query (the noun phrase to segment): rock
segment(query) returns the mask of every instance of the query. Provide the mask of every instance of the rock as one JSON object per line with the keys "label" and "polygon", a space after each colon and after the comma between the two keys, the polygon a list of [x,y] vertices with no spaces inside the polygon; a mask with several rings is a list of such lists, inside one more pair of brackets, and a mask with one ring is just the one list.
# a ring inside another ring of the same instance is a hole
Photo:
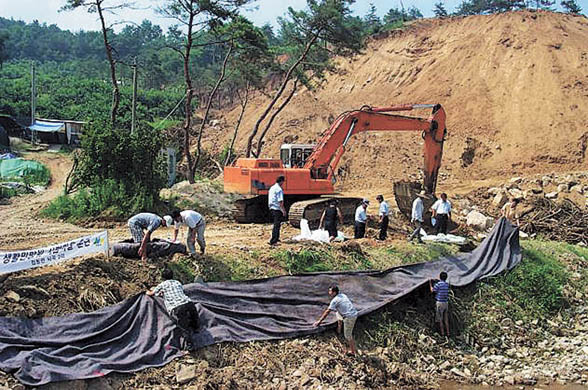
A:
{"label": "rock", "polygon": [[515,384],[515,380],[513,376],[509,375],[508,375],[503,378],[504,382],[512,386],[513,385]]}
{"label": "rock", "polygon": [[302,377],[303,373],[301,370],[297,370],[292,373],[292,377]]}
{"label": "rock", "polygon": [[457,376],[463,377],[464,378],[466,377],[465,373],[458,369],[459,368],[454,367],[449,371],[452,373]]}
{"label": "rock", "polygon": [[583,187],[580,185],[575,185],[570,188],[570,192],[576,192],[580,194],[583,194]]}
{"label": "rock", "polygon": [[534,187],[530,188],[530,191],[535,194],[540,194],[544,191],[543,190],[541,187],[537,186],[538,187]]}
{"label": "rock", "polygon": [[488,217],[477,211],[471,211],[466,218],[466,224],[473,227],[473,228],[478,230],[483,231],[487,229],[492,226],[494,222],[493,218]]}
{"label": "rock", "polygon": [[496,195],[501,192],[502,192],[502,189],[498,187],[491,187],[493,188],[489,188],[487,192],[492,195]]}
{"label": "rock", "polygon": [[522,182],[522,177],[512,177],[510,180],[511,183],[517,183],[517,184]]}
{"label": "rock", "polygon": [[519,231],[519,238],[528,238],[529,236],[528,234],[520,230]]}
{"label": "rock", "polygon": [[15,292],[11,290],[4,295],[4,297],[5,299],[11,302],[15,302],[16,303],[20,302],[21,298],[20,295]]}
{"label": "rock", "polygon": [[492,203],[493,206],[497,208],[501,208],[508,200],[507,194],[501,191],[494,196]]}
{"label": "rock", "polygon": [[564,183],[557,185],[557,191],[560,192],[568,192],[569,186],[568,188],[568,184],[562,184]]}
{"label": "rock", "polygon": [[550,199],[556,199],[558,196],[558,192],[556,191],[554,192],[546,193],[545,196],[545,198]]}
{"label": "rock", "polygon": [[509,190],[510,195],[514,197],[516,199],[520,199],[524,198],[524,194],[522,190],[515,188],[513,188]]}
{"label": "rock", "polygon": [[188,365],[179,363],[176,367],[176,380],[178,384],[184,384],[189,382],[197,377],[196,366],[194,365]]}
{"label": "rock", "polygon": [[439,367],[439,369],[443,371],[444,370],[445,370],[451,366],[452,365],[448,362],[450,361],[446,361],[442,363]]}

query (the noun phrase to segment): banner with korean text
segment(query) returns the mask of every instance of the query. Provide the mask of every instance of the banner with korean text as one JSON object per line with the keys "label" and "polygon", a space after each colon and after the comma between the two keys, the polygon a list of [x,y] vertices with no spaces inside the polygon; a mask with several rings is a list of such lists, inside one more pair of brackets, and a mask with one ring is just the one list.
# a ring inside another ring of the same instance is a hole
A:
{"label": "banner with korean text", "polygon": [[108,232],[105,231],[92,235],[79,238],[65,243],[53,245],[48,247],[30,250],[24,250],[8,252],[0,252],[0,274],[10,273],[18,271],[57,263],[77,257],[89,254],[102,252],[108,255]]}

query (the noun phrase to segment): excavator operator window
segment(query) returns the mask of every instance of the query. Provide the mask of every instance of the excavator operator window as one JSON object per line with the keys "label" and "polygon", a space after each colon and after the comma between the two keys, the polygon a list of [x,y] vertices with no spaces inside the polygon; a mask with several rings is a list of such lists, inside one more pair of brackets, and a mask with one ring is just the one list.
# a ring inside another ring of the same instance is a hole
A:
{"label": "excavator operator window", "polygon": [[303,166],[304,165],[303,160],[303,150],[299,148],[295,149],[292,149],[292,168],[298,168]]}
{"label": "excavator operator window", "polygon": [[309,158],[313,151],[313,149],[305,149],[303,155],[303,164],[305,164],[308,158]]}
{"label": "excavator operator window", "polygon": [[290,150],[288,149],[281,149],[280,155],[280,159],[281,159],[284,166],[285,167],[290,167]]}

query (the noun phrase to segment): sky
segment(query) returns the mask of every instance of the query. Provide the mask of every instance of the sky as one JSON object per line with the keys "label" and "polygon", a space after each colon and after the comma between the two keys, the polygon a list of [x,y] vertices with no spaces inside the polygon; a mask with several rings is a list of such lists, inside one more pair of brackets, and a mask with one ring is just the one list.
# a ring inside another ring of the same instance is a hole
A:
{"label": "sky", "polygon": [[[65,4],[65,0],[0,0],[0,16],[17,20],[23,20],[29,23],[37,19],[40,23],[55,24],[60,28],[73,31],[86,30],[99,30],[100,26],[95,14],[89,14],[83,10],[59,12],[60,8]],[[267,22],[274,25],[278,16],[283,16],[289,6],[299,10],[305,7],[306,0],[257,0],[243,13],[256,24],[260,26]],[[437,0],[357,0],[352,7],[355,14],[362,16],[366,14],[372,2],[382,17],[390,8],[400,8],[402,2],[405,8],[415,6],[427,17],[433,16],[432,10]],[[166,29],[175,23],[171,20],[163,18],[154,11],[155,6],[162,4],[162,0],[129,0],[134,2],[139,9],[133,10],[125,10],[119,13],[115,20],[129,21],[139,23],[144,19],[148,19]],[[444,0],[446,8],[451,13],[461,0]],[[584,12],[588,11],[588,0],[577,0]],[[115,26],[116,31],[122,26]],[[108,19],[114,21],[114,16]]]}

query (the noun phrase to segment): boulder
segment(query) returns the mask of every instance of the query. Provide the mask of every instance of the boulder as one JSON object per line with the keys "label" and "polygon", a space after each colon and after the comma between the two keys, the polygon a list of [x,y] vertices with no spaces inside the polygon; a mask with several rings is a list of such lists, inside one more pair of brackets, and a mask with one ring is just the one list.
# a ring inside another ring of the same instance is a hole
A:
{"label": "boulder", "polygon": [[545,194],[545,198],[550,199],[556,199],[558,196],[558,192],[556,191],[548,193]]}
{"label": "boulder", "polygon": [[569,186],[568,188],[568,184],[562,184],[564,183],[557,185],[557,191],[560,192],[568,192]]}
{"label": "boulder", "polygon": [[513,188],[509,190],[510,195],[512,196],[516,199],[522,199],[524,196],[523,191],[517,188]]}
{"label": "boulder", "polygon": [[192,364],[191,365],[183,364],[178,364],[176,368],[176,380],[178,384],[184,384],[189,382],[197,377],[196,366]]}
{"label": "boulder", "polygon": [[510,180],[511,183],[517,183],[517,184],[521,183],[523,179],[521,178],[523,177],[512,177]]}
{"label": "boulder", "polygon": [[493,206],[497,208],[501,208],[508,200],[508,196],[503,192],[501,191],[494,196],[492,203]]}
{"label": "boulder", "polygon": [[570,188],[571,193],[572,192],[576,192],[580,194],[583,194],[583,187],[580,185],[575,185]]}
{"label": "boulder", "polygon": [[491,187],[493,188],[489,188],[487,192],[492,195],[496,195],[501,192],[504,191],[499,187]]}
{"label": "boulder", "polygon": [[492,217],[488,217],[477,211],[471,211],[466,218],[466,224],[472,227],[477,230],[483,231],[493,226],[494,221]]}
{"label": "boulder", "polygon": [[15,292],[11,290],[4,295],[4,297],[5,299],[11,302],[13,302],[18,303],[21,299],[20,295]]}

